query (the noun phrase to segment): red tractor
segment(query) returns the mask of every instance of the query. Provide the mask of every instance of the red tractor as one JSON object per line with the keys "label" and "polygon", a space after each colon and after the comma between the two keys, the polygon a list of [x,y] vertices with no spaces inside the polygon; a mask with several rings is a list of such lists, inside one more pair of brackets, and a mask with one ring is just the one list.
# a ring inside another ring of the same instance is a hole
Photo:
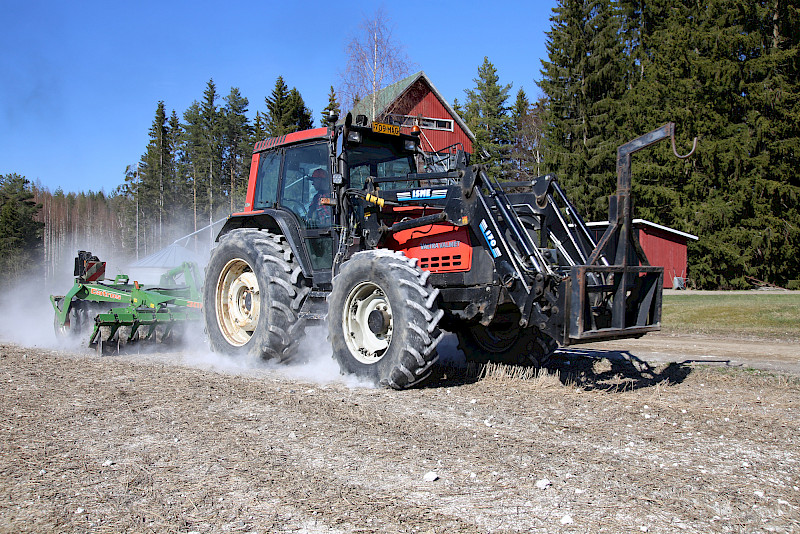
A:
{"label": "red tractor", "polygon": [[[469,166],[462,151],[443,172],[418,173],[419,135],[401,135],[398,125],[368,123],[362,115],[354,122],[349,114],[342,123],[268,139],[255,145],[244,212],[231,215],[219,234],[207,268],[204,291],[205,322],[212,350],[223,353],[255,355],[279,362],[290,361],[309,321],[327,320],[331,347],[341,370],[396,389],[411,388],[430,375],[444,331],[455,332],[467,359],[542,366],[557,346],[612,338],[635,337],[660,328],[662,268],[650,266],[631,230],[630,153],[675,134],[672,123],[620,147],[620,172],[617,195],[611,197],[609,229],[597,242],[551,174],[526,182],[497,182],[480,166]],[[635,250],[638,261],[630,262],[628,251]]]}

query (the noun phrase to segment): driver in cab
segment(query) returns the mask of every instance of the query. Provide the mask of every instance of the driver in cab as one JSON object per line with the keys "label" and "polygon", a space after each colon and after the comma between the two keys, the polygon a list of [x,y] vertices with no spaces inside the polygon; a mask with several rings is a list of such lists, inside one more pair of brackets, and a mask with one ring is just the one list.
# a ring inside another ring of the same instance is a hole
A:
{"label": "driver in cab", "polygon": [[308,219],[314,227],[329,227],[332,223],[332,210],[330,196],[330,181],[327,171],[323,169],[317,169],[313,171],[311,178],[312,184],[316,192],[311,201],[308,211]]}

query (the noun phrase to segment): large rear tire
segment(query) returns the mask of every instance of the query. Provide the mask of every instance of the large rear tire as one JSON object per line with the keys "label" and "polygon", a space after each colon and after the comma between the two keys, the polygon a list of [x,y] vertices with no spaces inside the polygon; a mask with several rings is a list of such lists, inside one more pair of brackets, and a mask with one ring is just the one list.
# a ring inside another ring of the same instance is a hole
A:
{"label": "large rear tire", "polygon": [[357,253],[345,263],[333,282],[333,289],[328,299],[329,339],[332,345],[334,356],[344,374],[352,374],[380,385],[398,389],[407,389],[420,383],[428,377],[438,357],[436,348],[443,335],[437,326],[443,314],[437,307],[436,300],[438,293],[428,282],[429,273],[418,268],[416,259],[410,259],[401,253],[387,250],[375,250]]}
{"label": "large rear tire", "polygon": [[487,327],[480,324],[466,326],[458,330],[459,348],[463,351],[468,361],[483,363],[493,362],[515,365],[532,365],[541,367],[548,364],[553,353],[558,347],[556,341],[535,327],[523,328],[519,325],[519,313],[515,306],[499,310],[493,321]]}
{"label": "large rear tire", "polygon": [[256,229],[237,229],[225,234],[213,251],[206,270],[206,280],[203,293],[204,319],[211,349],[216,352],[234,355],[253,355],[269,361],[287,362],[295,355],[297,343],[304,333],[305,321],[297,315],[310,289],[283,236]]}

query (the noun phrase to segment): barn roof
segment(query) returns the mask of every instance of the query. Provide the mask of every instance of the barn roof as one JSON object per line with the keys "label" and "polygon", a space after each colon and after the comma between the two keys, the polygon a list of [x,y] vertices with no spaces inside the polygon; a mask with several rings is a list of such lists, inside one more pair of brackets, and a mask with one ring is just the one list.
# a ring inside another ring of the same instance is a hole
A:
{"label": "barn roof", "polygon": [[[376,106],[376,115],[381,116],[395,102],[399,100],[417,81],[421,80],[430,87],[431,91],[456,122],[472,141],[476,140],[475,136],[457,112],[449,104],[423,71],[419,71],[380,90],[375,94]],[[356,103],[351,111],[354,117],[358,115],[366,115],[371,121],[375,118],[372,114],[372,105],[373,95],[369,94]]]}
{"label": "barn roof", "polygon": [[[688,239],[699,240],[699,237],[692,234],[687,233],[646,220],[637,218],[632,220],[633,225],[647,226],[680,236]],[[609,225],[609,221],[601,221],[597,222],[590,222],[586,223],[586,226],[591,227],[604,227]]]}

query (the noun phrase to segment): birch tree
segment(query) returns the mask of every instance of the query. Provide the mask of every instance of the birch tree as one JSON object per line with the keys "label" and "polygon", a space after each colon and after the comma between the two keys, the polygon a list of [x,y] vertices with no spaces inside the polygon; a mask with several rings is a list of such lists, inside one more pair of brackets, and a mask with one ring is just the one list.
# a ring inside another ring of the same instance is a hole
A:
{"label": "birch tree", "polygon": [[345,50],[347,61],[344,72],[340,75],[341,83],[339,93],[342,97],[342,102],[353,104],[366,97],[371,99],[370,107],[373,119],[384,103],[378,101],[377,91],[409,75],[415,66],[406,54],[404,46],[395,41],[390,20],[383,9],[378,9],[372,16],[363,19],[356,33],[347,43]]}

